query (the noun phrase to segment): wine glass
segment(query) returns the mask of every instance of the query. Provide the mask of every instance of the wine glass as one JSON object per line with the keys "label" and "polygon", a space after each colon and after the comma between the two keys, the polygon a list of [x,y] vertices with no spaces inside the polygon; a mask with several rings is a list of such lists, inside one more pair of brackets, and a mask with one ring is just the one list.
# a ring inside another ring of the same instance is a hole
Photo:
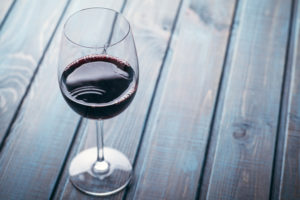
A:
{"label": "wine glass", "polygon": [[81,191],[90,195],[103,196],[110,195],[120,191],[128,185],[132,176],[132,167],[127,157],[122,153],[112,148],[104,147],[103,142],[103,120],[111,118],[119,114],[126,109],[133,99],[137,90],[139,73],[138,62],[135,45],[129,22],[118,12],[111,9],[98,7],[94,8],[89,8],[78,11],[69,17],[65,23],[60,48],[58,70],[58,77],[60,89],[65,100],[72,109],[83,117],[95,121],[97,136],[97,147],[85,150],[78,154],[72,161],[69,170],[70,179],[73,185]]}

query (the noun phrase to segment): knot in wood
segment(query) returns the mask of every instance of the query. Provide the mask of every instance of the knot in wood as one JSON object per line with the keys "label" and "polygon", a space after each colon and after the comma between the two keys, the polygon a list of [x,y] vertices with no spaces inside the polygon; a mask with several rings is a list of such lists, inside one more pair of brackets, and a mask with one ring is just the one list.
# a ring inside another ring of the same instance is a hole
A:
{"label": "knot in wood", "polygon": [[248,123],[236,123],[233,125],[234,127],[233,137],[238,140],[246,139],[247,137],[246,138],[247,134],[247,130],[252,126]]}

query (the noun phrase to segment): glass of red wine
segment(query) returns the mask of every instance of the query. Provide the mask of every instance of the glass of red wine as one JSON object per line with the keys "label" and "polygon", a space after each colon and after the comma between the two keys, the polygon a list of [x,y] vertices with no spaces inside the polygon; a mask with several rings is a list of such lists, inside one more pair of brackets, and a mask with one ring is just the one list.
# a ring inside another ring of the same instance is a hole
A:
{"label": "glass of red wine", "polygon": [[83,117],[95,121],[97,138],[97,147],[85,150],[78,154],[72,161],[69,170],[70,179],[73,185],[81,191],[90,195],[103,196],[110,195],[120,191],[128,185],[132,176],[132,167],[127,157],[122,153],[112,148],[104,147],[103,142],[103,120],[111,118],[119,114],[127,108],[133,99],[137,90],[139,73],[138,62],[135,45],[129,22],[120,13],[110,9],[104,8],[89,8],[78,11],[69,17],[64,26],[59,55],[58,75],[59,85],[64,99],[73,110]]}

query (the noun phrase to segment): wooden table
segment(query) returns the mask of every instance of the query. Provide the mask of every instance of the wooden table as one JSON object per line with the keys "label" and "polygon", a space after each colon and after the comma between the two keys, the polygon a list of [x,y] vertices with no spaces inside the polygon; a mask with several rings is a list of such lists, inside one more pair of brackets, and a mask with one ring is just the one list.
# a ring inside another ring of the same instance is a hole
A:
{"label": "wooden table", "polygon": [[78,192],[68,180],[68,169],[71,159],[82,150],[95,145],[95,135],[92,128],[84,131],[86,123],[67,106],[60,93],[56,75],[59,44],[64,22],[70,14],[82,8],[99,6],[112,8],[121,11],[131,22],[136,42],[140,65],[140,83],[136,97],[128,109],[116,118],[105,121],[105,144],[125,153],[133,164],[135,177],[130,187],[108,199],[174,199],[243,199],[300,199],[300,9],[300,2],[296,0],[113,0],[42,0],[3,0],[0,4],[0,199],[99,199]]}

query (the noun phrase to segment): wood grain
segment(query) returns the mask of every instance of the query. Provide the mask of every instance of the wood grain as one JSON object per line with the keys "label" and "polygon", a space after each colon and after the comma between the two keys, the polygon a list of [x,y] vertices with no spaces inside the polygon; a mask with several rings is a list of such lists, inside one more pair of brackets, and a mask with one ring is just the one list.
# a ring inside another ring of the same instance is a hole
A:
{"label": "wood grain", "polygon": [[235,1],[224,1],[216,0],[212,1],[204,0],[198,1],[194,0],[183,5],[179,24],[176,28],[175,33],[161,77],[142,145],[139,153],[135,171],[136,179],[134,186],[130,189],[127,199],[195,199],[206,147],[210,125],[223,63]]}
{"label": "wood grain", "polygon": [[294,63],[293,59],[295,54],[296,48],[295,49],[297,38],[297,18],[298,10],[296,1],[292,1],[292,9],[290,13],[291,18],[290,20],[288,40],[286,57],[285,66],[284,77],[281,96],[280,115],[279,117],[277,139],[276,138],[275,156],[273,166],[273,171],[270,199],[275,200],[280,199],[280,190],[282,178],[284,153],[285,145],[285,141],[287,136],[286,132],[287,126],[287,117],[289,110],[289,95],[291,91],[292,68]]}
{"label": "wood grain", "polygon": [[238,23],[233,33],[232,42],[230,46],[228,62],[226,63],[227,73],[224,78],[224,85],[220,100],[223,106],[215,124],[218,128],[218,134],[216,152],[206,199],[268,199],[270,190],[273,160],[281,93],[290,16],[291,1],[273,1],[269,0],[263,1],[243,0],[239,2],[236,19]]}
{"label": "wood grain", "polygon": [[[135,165],[135,178],[132,185],[124,191],[106,199],[195,199],[199,180],[203,175],[203,166],[210,125],[214,124],[212,146],[213,158],[207,181],[208,187],[199,198],[208,199],[300,199],[300,181],[299,177],[300,159],[300,92],[299,43],[300,31],[299,2],[292,4],[292,0],[240,0],[228,51],[223,80],[215,119],[213,124],[212,118],[223,65],[235,1],[207,0],[147,0],[143,1],[131,0],[102,1],[96,0],[72,1],[56,32],[56,26],[68,0],[58,1],[16,1],[8,0],[0,6],[0,23],[9,7],[13,6],[0,31],[0,142],[5,138],[0,154],[0,199],[100,199],[79,193],[68,181],[68,168],[71,160],[76,154],[84,149],[95,145],[95,131],[92,126],[85,132],[85,120],[79,128],[79,117],[67,105],[61,96],[57,82],[57,62],[59,46],[63,23],[70,14],[82,8],[100,6],[121,10],[126,3],[124,13],[131,23],[137,46],[140,63],[140,84],[136,98],[126,111],[112,120],[105,121],[105,145],[119,149],[126,154]],[[297,13],[291,41],[289,59],[290,67],[284,72],[291,9],[294,5]],[[281,175],[272,179],[272,170],[275,163],[280,162],[282,157],[283,162]],[[279,122],[287,122],[284,137],[276,136]],[[283,150],[276,148],[283,154],[277,154],[278,160],[274,160],[276,141],[283,138]],[[287,95],[290,90],[288,101],[282,100],[282,95]],[[281,189],[271,197],[270,191]],[[287,107],[286,112],[280,111],[280,106]],[[279,120],[280,114],[287,120]],[[270,188],[275,178],[274,189]],[[290,89],[282,92],[282,87]]]}
{"label": "wood grain", "polygon": [[291,70],[291,81],[289,99],[288,106],[286,130],[286,136],[284,145],[285,149],[284,150],[282,169],[282,173],[281,177],[279,199],[300,199],[300,179],[299,175],[300,163],[300,104],[300,79],[299,81],[300,73],[300,39],[299,41],[300,33],[300,5],[299,1],[295,1],[297,2],[295,12],[296,10],[295,17],[295,24],[293,45],[291,47],[292,56],[290,58],[292,67]]}
{"label": "wood grain", "polygon": [[[21,108],[18,116],[11,130],[11,132],[1,153],[0,158],[0,199],[50,199],[57,182],[75,132],[79,117],[67,105],[61,96],[59,89],[57,78],[57,69],[58,53],[63,25],[67,16],[80,9],[93,6],[109,6],[115,9],[121,5],[123,1],[116,1],[108,3],[86,0],[81,2],[77,1],[72,2],[60,25],[48,50],[40,67],[40,69]],[[43,32],[36,36],[36,38],[42,37]],[[53,11],[47,14],[49,18]],[[25,61],[20,61],[18,62],[25,63]]]}
{"label": "wood grain", "polygon": [[[105,131],[104,137],[106,146],[111,146],[125,153],[133,163],[138,147],[149,105],[162,62],[167,46],[171,31],[178,8],[180,0],[172,1],[170,0],[154,1],[147,0],[142,2],[137,0],[127,1],[124,11],[124,13],[130,21],[135,38],[140,65],[140,81],[138,90],[135,99],[126,111],[120,115],[110,120],[105,121],[104,125]],[[88,199],[93,198],[78,192],[68,181],[63,194],[61,198],[66,199],[78,198],[83,199]],[[75,149],[81,150],[91,146],[95,146],[95,133],[91,131],[87,136],[86,140],[82,140],[82,143],[78,146],[74,146]],[[114,199],[122,199],[123,192],[118,194],[110,198]]]}
{"label": "wood grain", "polygon": [[68,0],[56,1],[45,1],[33,0],[29,2],[25,1],[17,1],[14,8],[8,17],[0,33],[0,103],[0,144],[3,139],[17,109],[26,91],[27,87],[40,60],[59,19]]}
{"label": "wood grain", "polygon": [[3,0],[2,2],[1,0],[0,7],[0,29],[1,27],[2,21],[3,21],[5,17],[8,13],[7,13],[10,9],[11,6],[13,6],[15,0]]}

